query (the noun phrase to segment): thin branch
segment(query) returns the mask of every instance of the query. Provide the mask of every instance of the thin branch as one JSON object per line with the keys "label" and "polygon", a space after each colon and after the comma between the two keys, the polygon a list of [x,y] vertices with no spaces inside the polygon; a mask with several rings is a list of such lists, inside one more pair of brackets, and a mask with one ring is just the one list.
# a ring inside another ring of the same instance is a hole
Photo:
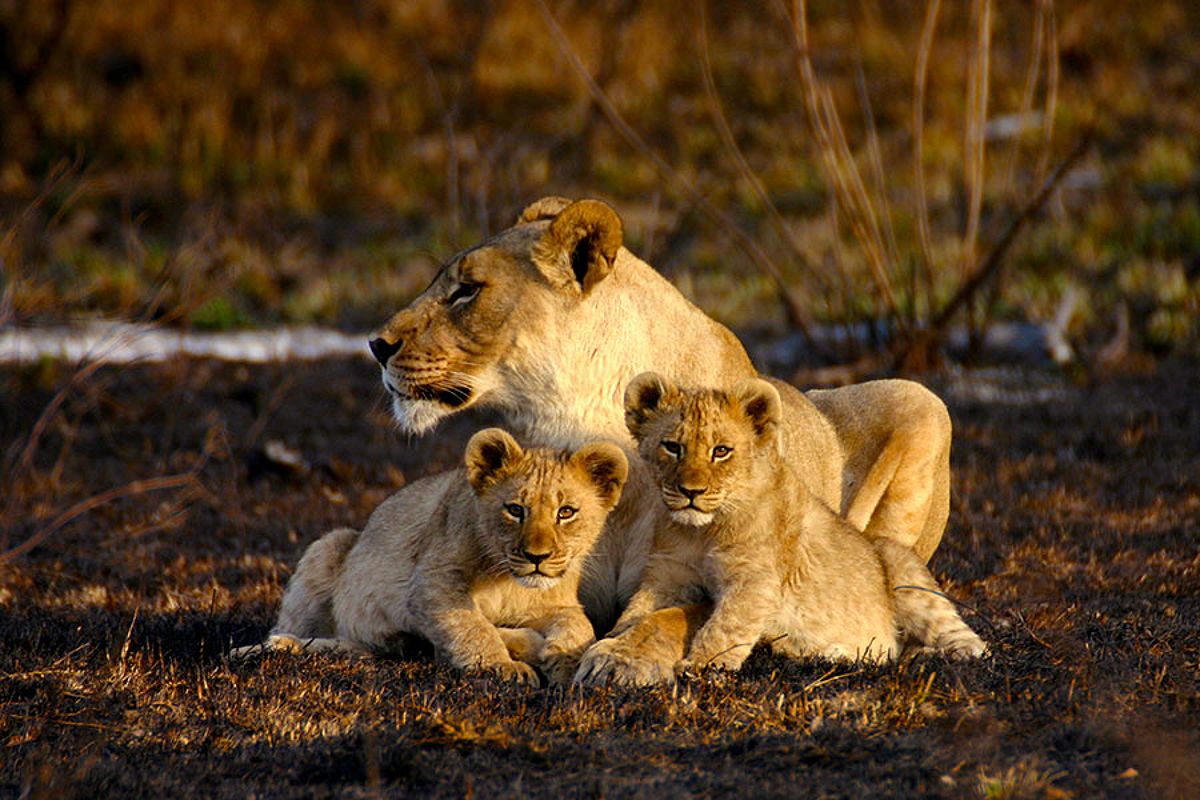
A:
{"label": "thin branch", "polygon": [[894,267],[900,263],[899,250],[895,236],[891,206],[888,196],[883,167],[881,147],[862,63],[861,56],[856,56],[856,82],[862,110],[867,131],[867,144],[868,162],[875,187],[875,195],[880,206],[880,216],[882,220],[882,229],[887,247],[888,261],[893,267],[893,274],[889,277],[889,282],[894,282]]}
{"label": "thin branch", "polygon": [[913,125],[915,197],[917,205],[917,225],[922,267],[923,288],[927,302],[931,307],[933,300],[933,273],[936,267],[933,253],[929,219],[928,196],[925,179],[924,160],[924,130],[928,67],[942,0],[932,0],[927,7],[917,54],[914,82]]}
{"label": "thin branch", "polygon": [[[1044,12],[1044,3],[1040,2],[1035,10],[1034,30],[1032,35],[1033,45],[1023,84],[1021,98],[1016,114],[1018,122],[1016,133],[1012,136],[1004,182],[1004,195],[1013,196],[1015,189],[1014,185],[1016,168],[1018,162],[1024,122],[1032,112],[1039,77],[1041,73],[1041,63],[1046,41],[1046,16]],[[1040,180],[1040,175],[1033,180]]]}
{"label": "thin branch", "polygon": [[827,288],[831,285],[831,277],[826,269],[819,268],[806,258],[798,240],[769,196],[761,181],[751,167],[737,143],[723,109],[712,72],[707,24],[707,4],[700,3],[702,74],[711,113],[723,143],[734,160],[740,174],[747,181],[774,224],[781,239],[790,245],[798,265],[808,273],[817,277],[823,286]]}
{"label": "thin branch", "polygon": [[901,318],[876,210],[848,144],[831,92],[818,79],[812,64],[808,41],[807,12],[804,0],[796,0],[790,21],[798,68],[805,89],[809,120],[827,177],[837,193],[848,222],[863,252],[877,291],[886,303],[888,312],[901,328],[907,328],[906,321]]}
{"label": "thin branch", "polygon": [[988,109],[991,21],[991,0],[976,0],[974,11],[976,19],[976,38],[969,69],[964,167],[964,182],[968,204],[967,217],[963,236],[960,272],[964,277],[974,269],[979,227],[983,201],[986,151],[985,131]]}

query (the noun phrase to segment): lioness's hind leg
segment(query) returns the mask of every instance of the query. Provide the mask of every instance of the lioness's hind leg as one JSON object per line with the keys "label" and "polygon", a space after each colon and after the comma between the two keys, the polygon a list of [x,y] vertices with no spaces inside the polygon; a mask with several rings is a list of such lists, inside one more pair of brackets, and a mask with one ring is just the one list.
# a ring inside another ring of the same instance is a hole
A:
{"label": "lioness's hind leg", "polygon": [[923,561],[927,561],[940,543],[949,512],[951,420],[943,401],[919,383],[903,380],[880,380],[829,390],[814,390],[804,393],[833,424],[845,455],[842,514],[856,527],[870,535],[899,542],[913,549]]}
{"label": "lioness's hind leg", "polygon": [[953,604],[941,591],[932,575],[911,550],[891,542],[877,540],[876,545],[883,559],[894,594],[897,625],[903,635],[930,649],[958,658],[980,657],[988,653],[987,645],[962,619]]}

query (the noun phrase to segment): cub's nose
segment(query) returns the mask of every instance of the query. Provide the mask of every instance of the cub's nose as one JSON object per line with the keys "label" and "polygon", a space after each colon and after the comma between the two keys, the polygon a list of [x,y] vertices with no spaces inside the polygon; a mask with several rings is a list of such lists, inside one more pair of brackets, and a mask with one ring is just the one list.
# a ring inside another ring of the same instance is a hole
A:
{"label": "cub's nose", "polygon": [[522,556],[531,564],[536,567],[550,556],[550,552],[542,553],[536,553],[526,550],[522,550]]}
{"label": "cub's nose", "polygon": [[388,360],[400,349],[402,342],[389,343],[386,339],[379,337],[369,341],[369,348],[372,354],[382,367],[386,367]]}
{"label": "cub's nose", "polygon": [[689,499],[689,501],[693,500],[706,492],[707,487],[688,487],[680,484],[678,487],[679,492]]}

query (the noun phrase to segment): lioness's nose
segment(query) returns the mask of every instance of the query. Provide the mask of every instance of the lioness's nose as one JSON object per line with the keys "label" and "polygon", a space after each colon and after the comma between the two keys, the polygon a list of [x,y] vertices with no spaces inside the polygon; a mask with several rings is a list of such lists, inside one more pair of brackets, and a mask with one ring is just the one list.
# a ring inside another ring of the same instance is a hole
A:
{"label": "lioness's nose", "polygon": [[394,344],[381,337],[377,337],[369,342],[369,347],[371,352],[380,365],[386,367],[388,360],[400,349],[402,342],[398,339]]}
{"label": "lioness's nose", "polygon": [[707,487],[689,487],[681,484],[677,487],[679,491],[690,500],[693,500],[706,492]]}

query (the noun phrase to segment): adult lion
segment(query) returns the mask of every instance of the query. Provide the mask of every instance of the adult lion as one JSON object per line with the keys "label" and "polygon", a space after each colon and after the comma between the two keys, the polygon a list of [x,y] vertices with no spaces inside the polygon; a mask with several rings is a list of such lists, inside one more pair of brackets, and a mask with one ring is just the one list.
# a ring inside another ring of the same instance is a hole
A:
{"label": "adult lion", "polygon": [[[601,201],[544,197],[526,208],[512,227],[450,259],[420,296],[390,319],[370,343],[400,427],[417,434],[426,432],[447,416],[476,404],[500,408],[508,425],[524,434],[530,444],[570,448],[600,438],[621,443],[632,456],[636,447],[624,424],[623,391],[634,376],[650,370],[683,384],[728,388],[758,374],[736,336],[693,305],[657,272],[622,246],[622,223],[613,209]],[[901,542],[927,561],[940,541],[948,513],[950,421],[942,401],[917,383],[899,380],[876,381],[833,390],[803,392],[770,377],[782,398],[786,454],[816,495],[862,531]],[[635,468],[615,512],[582,600],[599,631],[607,630],[636,587],[649,536],[647,509],[659,501],[643,469]]]}

